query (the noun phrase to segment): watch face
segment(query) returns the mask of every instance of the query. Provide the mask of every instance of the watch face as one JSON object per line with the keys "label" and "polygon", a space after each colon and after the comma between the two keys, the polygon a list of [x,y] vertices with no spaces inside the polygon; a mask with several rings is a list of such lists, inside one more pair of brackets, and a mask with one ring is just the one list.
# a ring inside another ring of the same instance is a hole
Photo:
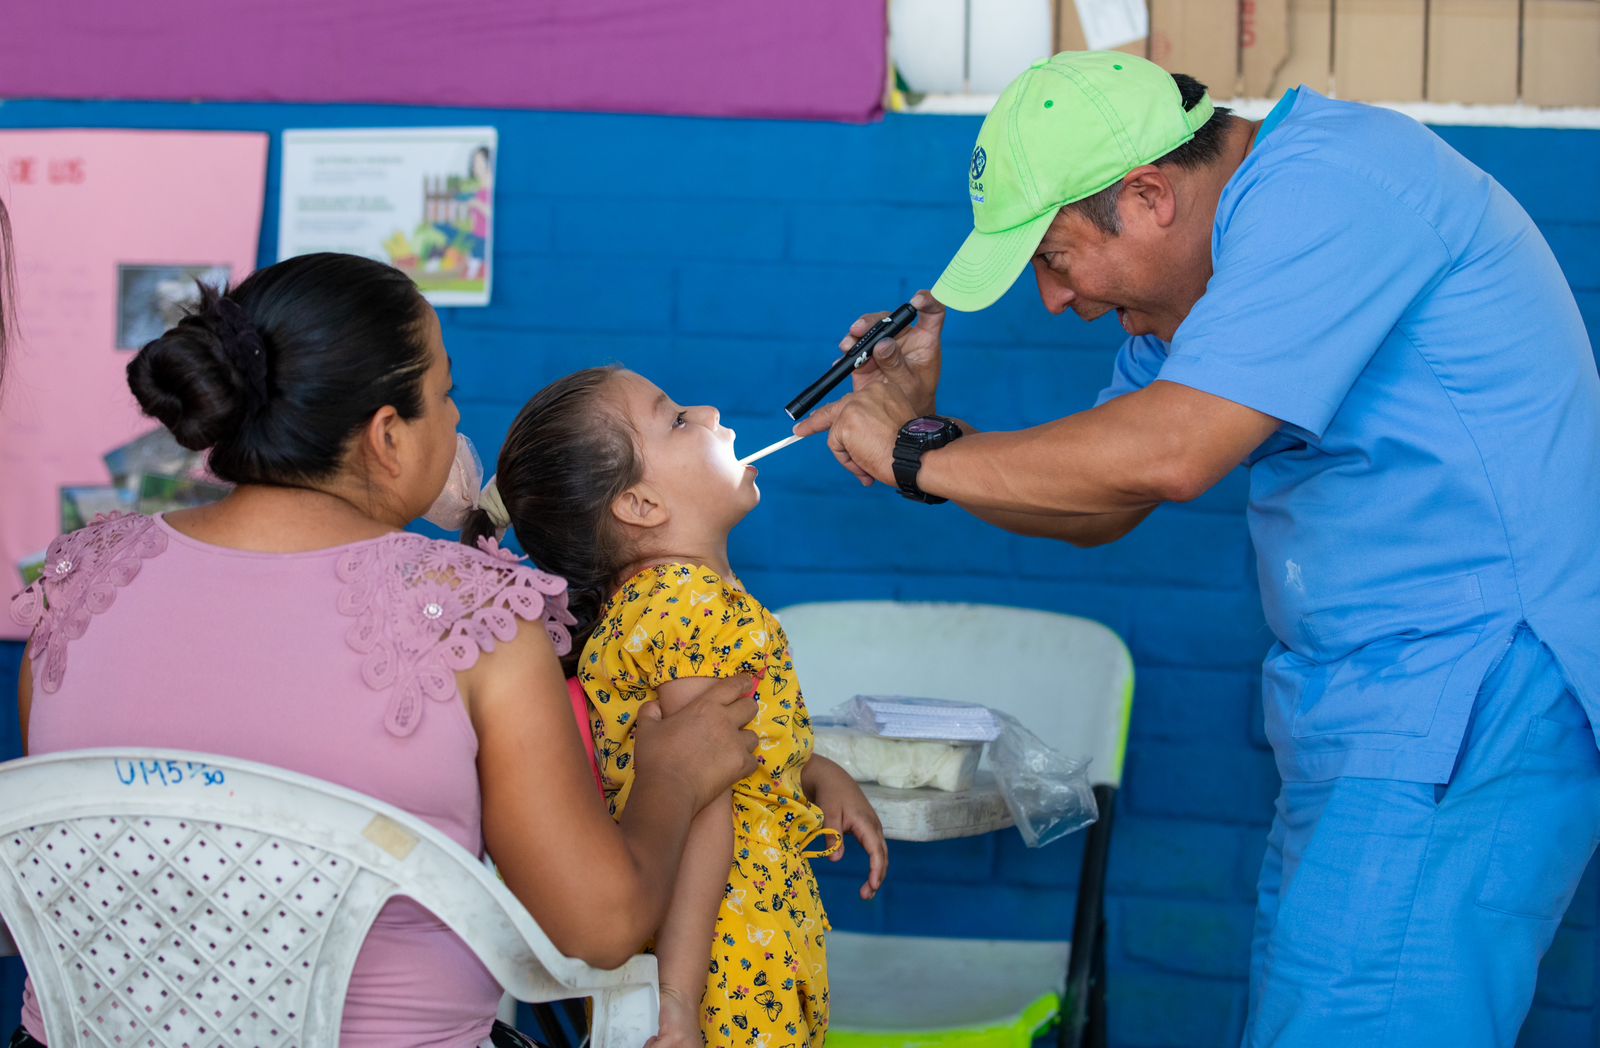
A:
{"label": "watch face", "polygon": [[907,424],[906,429],[911,434],[933,434],[942,431],[946,424],[939,420],[930,418],[918,418]]}

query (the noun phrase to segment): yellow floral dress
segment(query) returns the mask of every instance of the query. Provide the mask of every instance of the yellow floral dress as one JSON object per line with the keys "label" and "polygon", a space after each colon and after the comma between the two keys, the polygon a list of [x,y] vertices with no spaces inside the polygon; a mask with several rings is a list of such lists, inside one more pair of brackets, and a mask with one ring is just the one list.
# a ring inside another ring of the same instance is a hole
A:
{"label": "yellow floral dress", "polygon": [[653,700],[661,683],[681,677],[727,677],[743,671],[757,676],[757,717],[747,726],[758,735],[758,770],[733,788],[734,854],[717,919],[700,1014],[705,1044],[757,1048],[821,1048],[826,1032],[829,1000],[824,942],[830,927],[808,859],[829,852],[806,850],[824,832],[837,844],[837,832],[822,829],[822,812],[803,795],[800,772],[812,753],[814,737],[780,622],[750,595],[705,567],[671,563],[650,568],[631,578],[609,602],[579,661],[578,678],[587,694],[603,787],[614,818],[625,808],[634,780],[634,726],[641,703]]}

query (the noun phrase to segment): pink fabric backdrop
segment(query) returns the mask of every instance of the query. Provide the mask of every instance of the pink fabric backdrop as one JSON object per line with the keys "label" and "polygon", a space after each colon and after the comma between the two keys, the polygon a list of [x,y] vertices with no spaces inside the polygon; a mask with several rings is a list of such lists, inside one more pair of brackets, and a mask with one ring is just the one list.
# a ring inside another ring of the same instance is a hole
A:
{"label": "pink fabric backdrop", "polygon": [[0,8],[0,97],[375,103],[866,121],[879,116],[886,73],[886,1],[870,0],[438,0],[8,0]]}

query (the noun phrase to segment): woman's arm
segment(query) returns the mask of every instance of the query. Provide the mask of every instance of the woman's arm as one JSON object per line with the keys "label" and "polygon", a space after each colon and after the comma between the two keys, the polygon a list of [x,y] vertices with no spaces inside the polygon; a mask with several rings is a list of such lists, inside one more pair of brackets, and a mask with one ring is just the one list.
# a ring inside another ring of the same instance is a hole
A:
{"label": "woman's arm", "polygon": [[23,755],[26,756],[28,751],[28,733],[32,696],[32,644],[31,639],[24,651],[18,678],[18,706],[21,742]]}
{"label": "woman's arm", "polygon": [[625,962],[662,925],[693,819],[704,805],[754,769],[754,734],[739,729],[756,715],[748,676],[713,683],[704,698],[664,721],[658,704],[646,704],[636,726],[636,781],[622,820],[614,824],[596,793],[556,655],[543,631],[524,626],[512,642],[502,645],[462,676],[469,712],[478,736],[485,843],[506,883],[563,953],[607,969]]}

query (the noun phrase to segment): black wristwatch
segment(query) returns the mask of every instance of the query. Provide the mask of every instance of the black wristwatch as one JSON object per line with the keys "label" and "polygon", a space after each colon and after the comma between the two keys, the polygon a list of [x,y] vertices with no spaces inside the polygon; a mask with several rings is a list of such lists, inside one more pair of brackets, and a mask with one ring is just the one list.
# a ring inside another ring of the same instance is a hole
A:
{"label": "black wristwatch", "polygon": [[928,504],[944,503],[947,499],[922,492],[916,482],[923,456],[926,452],[943,447],[963,435],[963,431],[957,423],[947,418],[931,415],[912,419],[900,429],[893,453],[893,471],[899,491],[907,498]]}

